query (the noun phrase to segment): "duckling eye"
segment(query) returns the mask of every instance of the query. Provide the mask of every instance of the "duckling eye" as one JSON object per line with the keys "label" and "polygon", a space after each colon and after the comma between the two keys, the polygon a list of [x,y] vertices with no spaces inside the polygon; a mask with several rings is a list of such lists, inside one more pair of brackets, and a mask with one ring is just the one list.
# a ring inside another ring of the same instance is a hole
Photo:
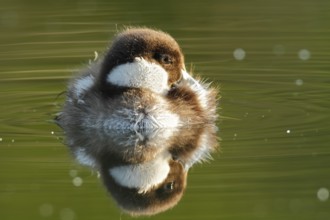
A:
{"label": "duckling eye", "polygon": [[172,90],[176,89],[177,85],[178,84],[174,83],[170,85],[170,90]]}
{"label": "duckling eye", "polygon": [[169,182],[164,185],[163,188],[165,192],[169,192],[173,191],[175,186],[175,182],[173,181],[171,182]]}
{"label": "duckling eye", "polygon": [[172,64],[173,62],[171,58],[168,54],[155,53],[153,58],[157,60],[159,62],[165,64]]}

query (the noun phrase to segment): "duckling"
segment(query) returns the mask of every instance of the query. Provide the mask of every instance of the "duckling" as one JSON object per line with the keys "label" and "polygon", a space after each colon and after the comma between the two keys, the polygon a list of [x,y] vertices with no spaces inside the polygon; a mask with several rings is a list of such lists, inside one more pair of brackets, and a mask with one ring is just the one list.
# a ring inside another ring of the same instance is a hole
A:
{"label": "duckling", "polygon": [[[64,130],[67,144],[80,162],[84,164],[95,168],[100,172],[105,185],[120,206],[132,215],[154,214],[174,206],[180,199],[186,186],[187,170],[196,162],[208,156],[208,145],[216,143],[205,139],[215,136],[213,131],[212,136],[206,136],[198,140],[194,138],[183,141],[183,147],[171,141],[167,142],[172,133],[185,128],[189,129],[194,126],[213,125],[217,118],[217,90],[199,80],[194,78],[186,71],[183,53],[177,42],[167,33],[146,28],[130,28],[118,34],[111,45],[102,58],[92,63],[71,80],[68,87],[67,98],[63,108],[56,119],[57,124]],[[153,137],[139,134],[152,134],[159,129],[167,130],[163,135],[162,141],[157,143],[150,141]],[[136,143],[132,144],[130,137],[136,137],[140,137]],[[116,144],[119,139],[125,144]],[[200,144],[191,144],[192,140]],[[117,132],[127,134],[120,136]]]}
{"label": "duckling", "polygon": [[171,36],[163,32],[145,28],[132,28],[118,34],[111,46],[102,59],[92,64],[77,77],[73,79],[68,88],[67,99],[63,109],[58,118],[58,124],[66,131],[77,129],[87,129],[96,127],[100,130],[113,129],[133,129],[131,130],[187,126],[206,123],[211,123],[216,120],[217,90],[195,79],[185,70],[184,57],[178,44]]}

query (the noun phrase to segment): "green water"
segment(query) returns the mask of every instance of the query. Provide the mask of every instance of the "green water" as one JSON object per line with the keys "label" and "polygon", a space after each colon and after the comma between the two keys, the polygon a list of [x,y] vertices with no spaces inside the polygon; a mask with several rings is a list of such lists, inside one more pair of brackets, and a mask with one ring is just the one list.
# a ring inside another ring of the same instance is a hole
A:
{"label": "green water", "polygon": [[[96,174],[74,162],[61,140],[59,128],[50,122],[65,98],[56,96],[64,90],[68,80],[75,71],[94,57],[94,51],[102,52],[115,32],[126,25],[155,27],[168,32],[177,39],[186,56],[186,66],[221,87],[220,127],[221,149],[212,162],[195,166],[190,171],[187,190],[179,205],[170,211],[147,219],[274,219],[321,220],[330,218],[330,98],[330,4],[329,0],[209,1],[99,1],[38,1],[0,0],[0,191],[0,220],[26,219],[30,220],[45,219],[73,220],[130,219],[127,215],[121,214],[113,202],[106,194]],[[83,181],[81,185],[75,186],[72,181],[79,176]]]}

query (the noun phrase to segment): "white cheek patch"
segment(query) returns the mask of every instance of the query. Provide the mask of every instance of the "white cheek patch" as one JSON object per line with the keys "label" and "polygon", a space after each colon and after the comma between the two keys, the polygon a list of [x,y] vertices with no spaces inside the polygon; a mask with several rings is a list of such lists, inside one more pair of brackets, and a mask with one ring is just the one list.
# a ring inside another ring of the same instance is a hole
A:
{"label": "white cheek patch", "polygon": [[137,188],[139,193],[145,193],[153,187],[163,182],[166,178],[170,170],[169,161],[161,158],[156,158],[155,160],[144,163],[133,165],[129,165],[114,167],[109,170],[110,175],[114,178],[117,183],[123,186],[130,188]]}
{"label": "white cheek patch", "polygon": [[77,98],[81,98],[85,92],[91,88],[94,82],[94,76],[90,75],[84,77],[77,79],[79,80],[74,81],[73,86],[74,90],[73,88],[74,93]]}
{"label": "white cheek patch", "polygon": [[149,62],[142,58],[138,57],[134,59],[134,62],[130,63],[123,64],[116,67],[108,74],[106,81],[115,85],[122,86],[138,88],[144,88],[149,89],[154,92],[160,94],[165,94],[169,91],[168,80],[168,74],[159,64]]}

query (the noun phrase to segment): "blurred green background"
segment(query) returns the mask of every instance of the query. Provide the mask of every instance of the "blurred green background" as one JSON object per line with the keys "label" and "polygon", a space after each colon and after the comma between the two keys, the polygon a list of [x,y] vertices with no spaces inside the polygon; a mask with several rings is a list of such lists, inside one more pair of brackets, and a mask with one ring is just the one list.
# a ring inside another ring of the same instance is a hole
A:
{"label": "blurred green background", "polygon": [[147,219],[226,219],[241,220],[258,219],[319,220],[330,219],[330,119],[330,0],[256,0],[218,1],[214,0],[194,1],[152,1],[96,0],[92,1],[0,0],[0,215],[1,220],[27,220],[50,219],[71,220],[132,219],[117,209],[114,203],[107,195],[95,173],[73,161],[66,148],[62,143],[60,129],[51,122],[55,113],[59,111],[65,96],[56,97],[60,92],[64,91],[68,80],[74,72],[94,58],[94,51],[103,52],[116,32],[126,26],[147,26],[164,30],[177,39],[185,54],[187,68],[220,86],[221,92],[220,126],[221,151],[214,155],[214,161],[193,167],[190,171],[187,191],[178,206],[167,212]]}

